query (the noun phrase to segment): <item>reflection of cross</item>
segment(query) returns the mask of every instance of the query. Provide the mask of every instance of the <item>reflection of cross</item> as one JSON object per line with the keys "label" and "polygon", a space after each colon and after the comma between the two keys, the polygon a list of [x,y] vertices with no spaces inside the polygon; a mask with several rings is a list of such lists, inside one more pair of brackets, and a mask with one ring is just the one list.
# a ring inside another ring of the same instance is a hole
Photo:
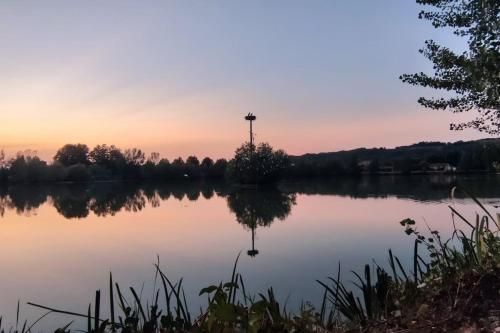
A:
{"label": "reflection of cross", "polygon": [[254,226],[250,229],[252,229],[252,249],[247,251],[247,254],[251,257],[255,257],[258,253],[259,255],[259,251],[255,249],[255,233],[256,227]]}

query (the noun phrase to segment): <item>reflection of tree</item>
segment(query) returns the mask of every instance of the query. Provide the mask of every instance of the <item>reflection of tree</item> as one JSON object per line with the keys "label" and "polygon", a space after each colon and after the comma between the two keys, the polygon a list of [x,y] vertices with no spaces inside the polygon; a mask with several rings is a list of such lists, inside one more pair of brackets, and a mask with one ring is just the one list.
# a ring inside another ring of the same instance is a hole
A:
{"label": "reflection of tree", "polygon": [[136,192],[136,193],[127,198],[127,200],[124,206],[125,211],[130,212],[138,212],[145,208],[146,204],[146,199],[144,195],[140,192]]}
{"label": "reflection of tree", "polygon": [[151,186],[151,184],[145,184],[147,185],[143,187],[142,191],[147,200],[147,201],[152,207],[156,208],[160,206],[161,200],[154,186]]}
{"label": "reflection of tree", "polygon": [[62,186],[55,188],[51,195],[53,204],[57,211],[63,216],[68,219],[73,218],[83,218],[88,216],[89,210],[88,206],[90,199],[88,192],[86,187],[82,185],[72,185],[70,186]]}
{"label": "reflection of tree", "polygon": [[273,188],[264,190],[249,190],[233,192],[228,195],[227,200],[228,205],[231,211],[236,214],[237,221],[249,228],[260,226],[268,226],[276,219],[283,220],[291,213],[291,208],[296,202],[295,194],[284,193]]}
{"label": "reflection of tree", "polygon": [[[410,176],[394,176],[364,177],[357,179],[314,179],[304,182],[288,183],[280,184],[279,188],[286,192],[302,194],[318,194],[325,195],[346,196],[356,198],[386,197],[393,196],[404,199],[411,199],[425,202],[428,201],[438,201],[450,198],[450,191],[452,187],[459,185],[477,196],[488,198],[494,198],[498,197],[498,183],[500,179],[497,175],[469,175],[465,176],[447,175],[414,175]],[[458,192],[455,197],[462,198],[468,198],[463,192]]]}
{"label": "reflection of tree", "polygon": [[28,215],[32,213],[41,205],[47,200],[47,190],[44,186],[40,186],[20,185],[9,188],[9,200],[4,200],[8,208],[15,208],[17,213],[20,214]]}
{"label": "reflection of tree", "polygon": [[[197,200],[200,195],[202,187],[198,184],[191,184],[182,183],[165,185],[159,184],[145,184],[113,182],[104,182],[102,183],[63,185],[52,187],[47,191],[52,198],[51,202],[60,214],[67,218],[82,218],[87,216],[91,210],[95,215],[103,217],[109,215],[113,216],[118,212],[122,210],[129,212],[138,212],[145,208],[148,204],[152,207],[159,207],[162,200],[167,200],[172,196],[179,200],[185,199],[193,201]],[[203,188],[210,193],[214,193],[214,188],[203,184]]]}
{"label": "reflection of tree", "polygon": [[214,192],[213,188],[208,187],[204,186],[201,191],[202,196],[206,199],[211,199],[213,197],[214,193]]}
{"label": "reflection of tree", "polygon": [[134,206],[128,202],[132,200],[141,195],[139,187],[126,183],[99,183],[101,184],[96,184],[89,189],[89,194],[91,198],[89,205],[89,209],[94,212],[98,216],[105,216],[109,215],[113,216],[127,205]]}
{"label": "reflection of tree", "polygon": [[[11,208],[10,199],[7,194],[7,192],[5,188],[0,187],[0,217],[3,217],[7,209]],[[0,159],[1,157],[1,150],[0,152]]]}
{"label": "reflection of tree", "polygon": [[191,188],[187,191],[186,195],[188,199],[188,200],[193,201],[197,201],[200,195],[200,190],[198,189]]}
{"label": "reflection of tree", "polygon": [[139,212],[148,205],[152,207],[159,207],[162,200],[167,200],[172,197],[180,200],[184,199],[194,201],[198,199],[203,190],[207,197],[214,194],[214,186],[205,184],[186,183],[170,184],[144,184],[120,182],[101,182],[99,183],[91,183],[59,184],[48,186],[18,185],[10,187],[0,187],[0,217],[4,215],[7,210],[15,209],[18,214],[29,214],[50,198],[50,202],[61,215],[69,219],[87,217],[90,212],[102,217],[113,215],[122,210],[129,212]]}
{"label": "reflection of tree", "polygon": [[[50,198],[49,203],[53,205],[61,215],[67,218],[84,218],[91,212],[98,216],[114,215],[121,211],[138,212],[147,206],[158,207],[161,201],[177,199],[182,200],[197,200],[202,196],[207,200],[215,196],[227,198],[228,207],[236,216],[238,222],[253,231],[259,226],[269,226],[274,220],[286,218],[295,202],[295,193],[347,196],[359,198],[397,196],[399,198],[410,198],[421,201],[435,201],[449,198],[451,188],[458,184],[477,196],[485,198],[497,198],[499,177],[495,175],[489,176],[472,176],[462,177],[451,176],[365,177],[359,179],[339,180],[309,180],[305,182],[279,184],[280,191],[275,188],[237,191],[223,183],[211,182],[198,183],[194,182],[154,183],[112,182],[39,185],[16,184],[8,186],[0,186],[0,218],[6,211],[13,210],[18,214],[29,215]],[[456,198],[465,197],[464,193],[460,191],[455,193]]]}
{"label": "reflection of tree", "polygon": [[171,191],[172,196],[176,199],[180,201],[183,199],[186,194],[186,192],[181,189],[177,187]]}
{"label": "reflection of tree", "polygon": [[255,231],[258,226],[270,226],[276,219],[283,220],[290,214],[292,206],[296,204],[296,199],[295,194],[281,192],[274,188],[268,188],[264,190],[248,190],[232,192],[227,196],[227,201],[229,208],[236,216],[237,222],[242,224],[252,231],[252,249],[248,251],[249,256],[254,256],[259,253],[255,248]]}
{"label": "reflection of tree", "polygon": [[169,199],[171,194],[171,192],[168,188],[164,187],[160,187],[159,189],[158,187],[157,193],[161,200],[165,201]]}

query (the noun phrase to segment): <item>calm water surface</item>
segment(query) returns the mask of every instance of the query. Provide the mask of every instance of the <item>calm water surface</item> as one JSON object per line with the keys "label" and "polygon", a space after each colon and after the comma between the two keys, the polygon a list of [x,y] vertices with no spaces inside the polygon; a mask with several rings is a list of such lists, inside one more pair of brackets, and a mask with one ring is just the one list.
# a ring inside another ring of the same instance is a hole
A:
{"label": "calm water surface", "polygon": [[[424,229],[426,224],[449,234],[451,228],[450,204],[472,218],[479,208],[458,192],[455,200],[450,200],[450,190],[457,182],[468,188],[495,213],[500,200],[500,177],[428,177],[386,177],[339,181],[316,181],[280,184],[278,188],[238,189],[217,184],[142,184],[110,183],[37,186],[12,186],[0,189],[0,234],[1,240],[0,263],[0,313],[11,322],[15,320],[16,304],[19,299],[23,316],[32,319],[44,313],[24,304],[28,301],[84,313],[97,288],[106,291],[109,271],[123,287],[144,288],[145,299],[152,294],[153,266],[158,254],[166,274],[175,279],[184,277],[186,291],[194,313],[205,300],[196,296],[202,287],[229,278],[234,260],[238,253],[242,253],[239,268],[250,291],[257,294],[271,285],[283,299],[290,296],[289,307],[295,307],[302,299],[319,303],[321,290],[314,280],[335,274],[339,260],[347,280],[351,269],[360,269],[372,259],[385,266],[388,247],[406,262],[410,262],[412,246],[398,222],[407,217],[414,218]],[[67,322],[73,318],[54,315],[48,317],[37,326],[40,331]]]}

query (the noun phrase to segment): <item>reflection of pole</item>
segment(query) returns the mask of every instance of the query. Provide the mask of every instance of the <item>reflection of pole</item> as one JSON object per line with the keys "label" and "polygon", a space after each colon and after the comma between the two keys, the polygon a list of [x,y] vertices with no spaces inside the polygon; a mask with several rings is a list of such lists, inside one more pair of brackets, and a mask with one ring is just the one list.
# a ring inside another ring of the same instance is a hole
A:
{"label": "reflection of pole", "polygon": [[259,255],[259,251],[255,249],[255,231],[256,227],[252,227],[252,249],[247,251],[247,254],[252,257],[255,257],[258,253]]}

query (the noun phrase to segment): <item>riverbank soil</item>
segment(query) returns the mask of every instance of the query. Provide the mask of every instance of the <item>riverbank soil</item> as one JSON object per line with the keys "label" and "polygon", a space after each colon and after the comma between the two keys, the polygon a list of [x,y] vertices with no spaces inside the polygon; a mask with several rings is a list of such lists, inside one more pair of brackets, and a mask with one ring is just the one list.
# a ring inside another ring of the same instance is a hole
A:
{"label": "riverbank soil", "polygon": [[371,333],[394,332],[420,332],[424,333],[439,332],[475,333],[482,332],[500,332],[500,269],[486,273],[479,273],[475,272],[467,273],[455,282],[437,292],[431,293],[420,302],[404,316],[379,323],[372,323],[364,332]]}

